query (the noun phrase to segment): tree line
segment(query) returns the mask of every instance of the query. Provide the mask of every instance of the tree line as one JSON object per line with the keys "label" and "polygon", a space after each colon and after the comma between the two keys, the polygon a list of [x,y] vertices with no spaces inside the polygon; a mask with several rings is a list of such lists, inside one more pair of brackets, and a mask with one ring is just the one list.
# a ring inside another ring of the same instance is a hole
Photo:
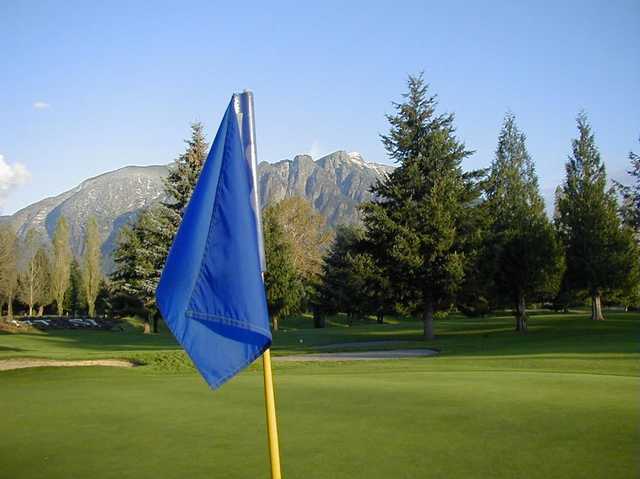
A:
{"label": "tree line", "polygon": [[106,310],[107,285],[102,270],[101,240],[97,223],[95,218],[90,218],[86,225],[83,246],[83,254],[78,258],[74,257],[70,244],[70,235],[68,223],[65,217],[60,217],[57,222],[50,246],[46,245],[43,237],[34,229],[29,229],[22,240],[9,224],[0,225],[0,318],[4,314],[7,319],[13,319],[16,305],[23,310],[24,315],[42,317],[45,313],[63,315],[68,312],[73,315],[86,314],[90,317],[95,317],[97,309]]}
{"label": "tree line", "polygon": [[[557,188],[553,219],[546,215],[533,160],[526,147],[526,138],[512,113],[506,114],[490,168],[465,172],[461,162],[473,154],[456,135],[453,114],[439,113],[437,100],[421,75],[408,77],[408,91],[388,119],[390,128],[381,141],[398,168],[372,186],[373,199],[361,205],[361,224],[331,229],[310,203],[299,197],[287,198],[263,208],[263,228],[267,267],[265,286],[274,330],[285,316],[311,310],[319,327],[327,315],[340,312],[354,318],[373,315],[382,323],[386,314],[398,313],[422,317],[425,338],[434,338],[434,319],[454,309],[469,315],[483,315],[499,308],[513,309],[517,331],[527,331],[527,304],[545,303],[562,310],[578,302],[591,301],[593,319],[602,320],[602,301],[628,305],[640,305],[640,265],[639,246],[640,160],[631,152],[631,174],[636,184],[608,187],[605,168],[586,114],[577,116],[577,136],[571,143],[564,183]],[[109,279],[109,304],[114,314],[136,314],[155,324],[159,318],[154,294],[170,246],[209,150],[202,123],[194,123],[183,153],[175,160],[163,182],[167,200],[148,208],[121,231],[114,255],[115,268]]]}
{"label": "tree line", "polygon": [[[391,129],[381,139],[390,157],[396,161],[398,168],[373,186],[374,199],[362,205],[362,225],[340,227],[322,262],[322,270],[307,304],[317,316],[342,312],[352,317],[375,315],[380,323],[388,312],[422,317],[425,339],[434,338],[434,318],[455,309],[467,315],[483,315],[502,307],[513,310],[516,331],[528,331],[527,304],[542,303],[559,310],[590,300],[593,320],[603,320],[602,305],[604,299],[617,304],[640,307],[640,159],[630,152],[632,185],[608,187],[605,168],[586,114],[580,113],[577,118],[577,137],[572,141],[563,184],[556,191],[554,219],[547,218],[533,159],[526,147],[526,135],[518,127],[514,113],[505,115],[492,165],[486,170],[464,171],[462,161],[473,153],[455,136],[454,115],[437,113],[437,97],[430,94],[422,76],[411,76],[403,102],[395,104],[395,114],[387,116]],[[273,248],[279,234],[277,225],[267,227],[267,273],[278,284],[279,310],[286,311],[301,305],[287,261],[286,245]]]}
{"label": "tree line", "polygon": [[565,310],[569,304],[589,298],[592,306],[592,320],[603,320],[602,298],[625,305],[640,305],[639,203],[640,193],[640,168],[637,154],[630,154],[635,185],[608,188],[605,168],[586,114],[580,113],[577,118],[577,137],[572,141],[563,184],[557,189],[553,221],[546,216],[533,160],[526,147],[526,136],[518,127],[512,112],[505,116],[492,165],[487,170],[463,171],[462,160],[472,154],[456,136],[452,114],[437,114],[437,97],[430,94],[422,76],[410,77],[403,103],[395,103],[395,114],[387,116],[391,129],[381,139],[389,155],[399,166],[372,188],[375,198],[362,206],[363,227],[342,228],[325,262],[321,306],[336,311],[352,311],[379,315],[400,308],[423,318],[425,339],[434,338],[433,318],[454,308],[468,314],[485,314],[500,307],[513,309],[517,331],[527,331],[527,302],[545,302]]}

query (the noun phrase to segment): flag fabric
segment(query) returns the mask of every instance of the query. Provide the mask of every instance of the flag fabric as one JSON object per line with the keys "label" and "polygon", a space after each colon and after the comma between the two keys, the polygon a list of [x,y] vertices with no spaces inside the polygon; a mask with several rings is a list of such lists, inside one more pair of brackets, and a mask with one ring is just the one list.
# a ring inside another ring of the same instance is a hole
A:
{"label": "flag fabric", "polygon": [[188,354],[203,377],[212,388],[217,388],[261,355],[271,344],[271,335],[264,287],[261,275],[260,252],[256,213],[252,201],[253,182],[251,169],[245,155],[240,130],[239,119],[234,107],[235,94],[225,114],[184,214],[165,264],[156,293],[158,307],[169,328]]}

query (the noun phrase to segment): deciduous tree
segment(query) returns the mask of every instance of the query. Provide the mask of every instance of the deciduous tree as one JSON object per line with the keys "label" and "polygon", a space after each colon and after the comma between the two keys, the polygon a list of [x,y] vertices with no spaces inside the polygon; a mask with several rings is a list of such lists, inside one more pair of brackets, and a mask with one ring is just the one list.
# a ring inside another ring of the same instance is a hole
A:
{"label": "deciduous tree", "polygon": [[265,252],[266,260],[266,271],[264,277],[268,306],[272,322],[273,329],[277,331],[281,318],[294,313],[299,309],[303,294],[303,288],[300,277],[297,273],[293,259],[291,243],[285,237],[284,230],[273,207],[269,207],[264,210],[263,223]]}
{"label": "deciduous tree", "polygon": [[95,303],[99,292],[100,286],[103,276],[101,265],[101,242],[97,223],[95,218],[91,218],[86,225],[83,252],[82,282],[89,315],[91,317],[95,317]]}
{"label": "deciduous tree", "polygon": [[47,253],[43,246],[42,236],[32,229],[28,231],[24,241],[20,244],[21,270],[19,277],[19,295],[21,299],[28,307],[28,312],[29,316],[34,316],[34,307],[38,305],[42,308],[48,304],[51,296],[50,292],[51,270],[50,261]]}
{"label": "deciduous tree", "polygon": [[[18,253],[18,240],[15,231],[8,225],[0,225],[0,295],[3,301],[7,303],[7,317],[9,320],[13,319],[13,302],[17,293],[18,285],[18,267],[17,263]],[[0,309],[0,317],[2,312]]]}
{"label": "deciduous tree", "polygon": [[51,277],[51,289],[53,298],[56,303],[58,315],[62,315],[64,311],[64,302],[65,294],[69,285],[71,262],[73,258],[69,241],[69,229],[67,221],[65,217],[61,216],[58,221],[55,229],[52,242],[53,244],[53,255]]}
{"label": "deciduous tree", "polygon": [[321,272],[322,264],[322,258],[332,240],[332,232],[326,228],[326,218],[314,210],[311,204],[302,197],[290,197],[283,200],[270,207],[270,214],[275,216],[283,231],[283,235],[290,244],[290,253],[296,270],[304,282],[313,282]]}

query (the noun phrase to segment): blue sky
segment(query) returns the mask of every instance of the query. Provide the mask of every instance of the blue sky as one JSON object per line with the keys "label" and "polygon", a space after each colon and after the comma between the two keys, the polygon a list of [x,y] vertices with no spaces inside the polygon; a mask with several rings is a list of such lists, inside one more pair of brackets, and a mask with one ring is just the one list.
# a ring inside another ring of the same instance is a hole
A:
{"label": "blue sky", "polygon": [[232,92],[250,88],[256,95],[258,159],[273,162],[307,151],[317,155],[340,149],[361,152],[368,161],[389,163],[377,135],[387,130],[385,115],[404,90],[407,74],[422,71],[440,100],[440,111],[455,112],[458,134],[476,154],[465,162],[467,168],[489,166],[505,111],[512,110],[525,133],[546,194],[561,182],[578,111],[586,109],[610,175],[620,179],[628,167],[628,150],[640,150],[640,1],[435,2],[231,2],[55,1],[3,0],[0,9],[0,212],[11,213],[37,200],[67,190],[88,177],[127,165],[167,164],[181,152],[190,121],[203,120],[211,139]]}

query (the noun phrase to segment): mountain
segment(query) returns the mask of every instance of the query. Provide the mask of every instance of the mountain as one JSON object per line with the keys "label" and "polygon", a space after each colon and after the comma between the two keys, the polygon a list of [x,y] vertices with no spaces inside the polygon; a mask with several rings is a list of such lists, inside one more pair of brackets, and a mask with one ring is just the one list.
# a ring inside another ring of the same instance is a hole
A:
{"label": "mountain", "polygon": [[[9,216],[0,216],[0,222],[9,222],[23,238],[31,227],[40,232],[47,242],[52,236],[58,219],[63,215],[69,221],[72,250],[77,255],[81,255],[85,224],[91,216],[96,217],[103,240],[103,252],[106,258],[105,267],[111,269],[110,253],[114,250],[118,234],[122,226],[133,220],[139,212],[164,198],[163,179],[167,174],[167,165],[145,166],[129,166],[88,179],[73,189],[56,196],[41,200]],[[303,196],[312,203],[315,209],[327,217],[328,223],[333,226],[343,223],[354,223],[359,221],[357,205],[371,198],[369,188],[377,180],[393,170],[391,166],[365,162],[360,154],[337,151],[314,161],[309,155],[297,155],[291,160],[284,160],[274,163],[261,162],[258,166],[258,179],[261,199],[264,205],[292,196]]]}
{"label": "mountain", "polygon": [[330,225],[335,226],[342,223],[354,223],[360,220],[356,206],[372,197],[368,190],[377,180],[393,170],[391,166],[365,162],[360,154],[337,151],[315,161],[308,155],[298,155],[292,160],[285,160],[272,164],[263,162],[258,165],[258,177],[260,197],[263,201],[263,205],[279,201],[286,197],[301,196],[311,202],[315,209],[324,215]]}

